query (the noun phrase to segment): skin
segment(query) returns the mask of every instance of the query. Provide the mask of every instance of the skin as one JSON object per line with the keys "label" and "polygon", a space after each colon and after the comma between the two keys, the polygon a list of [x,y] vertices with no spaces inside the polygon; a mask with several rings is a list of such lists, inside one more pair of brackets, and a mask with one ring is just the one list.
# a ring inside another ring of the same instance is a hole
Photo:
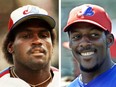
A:
{"label": "skin", "polygon": [[82,76],[82,81],[85,83],[87,83],[96,77],[100,74],[104,72],[113,66],[115,64],[111,61],[109,51],[110,46],[113,44],[114,39],[112,34],[110,34],[106,35],[104,31],[102,31],[104,30],[95,25],[88,23],[81,22],[83,23],[80,23],[76,24],[78,23],[73,24],[69,27],[69,31],[68,32],[70,41],[69,44],[75,59],[77,60],[75,61],[78,61],[80,68]]}
{"label": "skin", "polygon": [[8,50],[12,53],[14,64],[15,71],[18,76],[22,79],[29,83],[33,84],[37,84],[42,82],[47,79],[50,75],[50,62],[52,54],[53,49],[53,45],[51,39],[50,31],[49,30],[46,26],[46,24],[42,24],[41,21],[33,21],[31,22],[24,25],[26,26],[22,26],[18,28],[22,31],[20,31],[18,32],[15,38],[14,42],[10,42],[8,46]]}

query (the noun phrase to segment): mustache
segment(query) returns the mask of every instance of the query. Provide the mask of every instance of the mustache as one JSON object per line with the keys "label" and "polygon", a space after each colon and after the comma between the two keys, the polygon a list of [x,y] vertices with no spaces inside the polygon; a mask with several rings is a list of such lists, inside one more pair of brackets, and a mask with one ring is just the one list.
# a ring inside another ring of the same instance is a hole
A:
{"label": "mustache", "polygon": [[33,53],[35,51],[40,51],[38,52],[42,53],[46,54],[47,52],[47,51],[43,46],[33,45],[28,52],[29,53]]}

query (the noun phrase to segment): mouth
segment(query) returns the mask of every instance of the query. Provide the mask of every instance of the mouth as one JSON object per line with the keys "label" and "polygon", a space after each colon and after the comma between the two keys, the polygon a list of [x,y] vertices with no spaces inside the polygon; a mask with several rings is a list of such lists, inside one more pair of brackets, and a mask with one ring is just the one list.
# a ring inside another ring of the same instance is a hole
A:
{"label": "mouth", "polygon": [[90,51],[92,52],[81,52],[80,55],[85,57],[86,56],[90,56],[94,54],[96,52]]}
{"label": "mouth", "polygon": [[44,49],[38,48],[34,48],[36,49],[32,49],[31,53],[35,56],[42,56],[46,54],[46,51]]}
{"label": "mouth", "polygon": [[93,51],[85,51],[87,52],[83,52],[79,53],[82,60],[83,58],[84,61],[88,61],[89,62],[92,58],[93,60],[95,52]]}
{"label": "mouth", "polygon": [[85,50],[80,52],[79,53],[80,57],[85,60],[88,61],[89,61],[95,57],[96,51],[97,50]]}

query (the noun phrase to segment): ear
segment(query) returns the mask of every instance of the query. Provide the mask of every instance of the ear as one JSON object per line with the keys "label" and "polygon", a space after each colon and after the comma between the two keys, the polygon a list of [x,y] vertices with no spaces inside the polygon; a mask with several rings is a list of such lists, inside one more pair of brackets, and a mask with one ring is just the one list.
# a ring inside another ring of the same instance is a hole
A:
{"label": "ear", "polygon": [[114,42],[114,38],[113,34],[107,34],[106,40],[107,38],[107,44],[109,48]]}
{"label": "ear", "polygon": [[12,54],[14,51],[13,47],[13,43],[11,42],[10,42],[7,47],[8,52]]}

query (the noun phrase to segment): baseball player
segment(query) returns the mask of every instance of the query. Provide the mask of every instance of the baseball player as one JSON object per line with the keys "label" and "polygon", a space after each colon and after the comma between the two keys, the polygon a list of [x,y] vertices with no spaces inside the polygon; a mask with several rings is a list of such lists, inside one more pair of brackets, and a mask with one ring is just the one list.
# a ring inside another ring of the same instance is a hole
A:
{"label": "baseball player", "polygon": [[112,24],[110,18],[106,12],[102,7],[96,5],[90,4],[83,4],[83,5],[73,8],[70,12],[67,24],[64,28],[64,32],[67,32],[69,37],[69,45],[71,50],[74,57],[78,62],[80,70],[80,75],[73,81],[71,83],[68,87],[116,87],[116,82],[115,84],[116,76],[116,67],[115,63],[111,60],[110,52],[109,49],[111,45],[112,45],[114,41],[114,37],[112,33],[111,32],[112,28]]}
{"label": "baseball player", "polygon": [[54,27],[55,29],[55,23],[54,19],[50,16],[48,14],[45,10],[36,6],[30,5],[25,5],[27,6],[23,6],[13,11],[10,16],[8,28],[9,32],[7,33],[6,38],[3,44],[3,52],[8,63],[14,65],[4,70],[0,73],[0,77],[1,79],[6,78],[17,78],[21,79],[26,82],[26,83],[32,87],[58,87],[59,83],[59,75],[58,68],[57,70],[54,66],[53,68],[50,63],[52,55],[56,37]]}

